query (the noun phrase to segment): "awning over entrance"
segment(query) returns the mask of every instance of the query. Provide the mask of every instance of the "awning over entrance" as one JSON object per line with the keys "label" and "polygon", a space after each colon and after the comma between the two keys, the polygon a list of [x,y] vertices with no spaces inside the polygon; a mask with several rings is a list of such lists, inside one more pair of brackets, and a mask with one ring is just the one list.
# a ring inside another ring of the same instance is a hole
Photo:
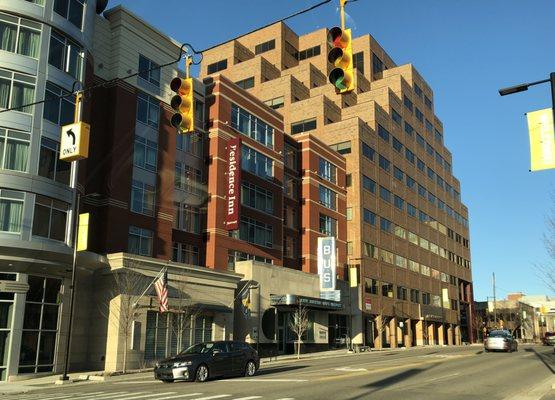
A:
{"label": "awning over entrance", "polygon": [[293,294],[277,295],[271,294],[270,297],[271,305],[277,307],[293,307],[301,305],[312,309],[316,309],[333,311],[342,310],[343,306],[341,302],[323,299],[304,296],[297,295]]}

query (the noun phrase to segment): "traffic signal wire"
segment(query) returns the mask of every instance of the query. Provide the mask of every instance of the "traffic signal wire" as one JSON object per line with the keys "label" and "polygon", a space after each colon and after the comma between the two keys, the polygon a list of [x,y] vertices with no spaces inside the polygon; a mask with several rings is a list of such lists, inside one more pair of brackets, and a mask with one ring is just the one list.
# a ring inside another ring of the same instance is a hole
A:
{"label": "traffic signal wire", "polygon": [[0,110],[0,114],[10,111],[14,111],[37,105],[60,100],[66,98],[70,98],[80,93],[87,95],[93,90],[101,88],[108,88],[113,86],[119,82],[159,69],[161,69],[180,62],[183,57],[187,55],[200,55],[200,59],[192,62],[195,65],[202,63],[203,53],[223,44],[266,28],[274,24],[285,21],[313,10],[332,1],[333,0],[324,0],[320,2],[282,18],[231,39],[225,42],[219,43],[202,50],[196,50],[190,43],[184,43],[181,47],[177,58],[167,63],[159,65],[146,69],[138,71],[122,77],[118,77],[96,84],[76,90],[76,86],[82,84],[78,81],[75,81],[71,90],[64,94],[50,96],[42,100]]}

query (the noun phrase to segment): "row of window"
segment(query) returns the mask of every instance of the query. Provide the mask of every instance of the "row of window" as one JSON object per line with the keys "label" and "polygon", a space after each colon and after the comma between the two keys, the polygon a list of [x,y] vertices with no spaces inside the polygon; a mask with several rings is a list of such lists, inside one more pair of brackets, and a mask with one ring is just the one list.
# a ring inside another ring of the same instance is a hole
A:
{"label": "row of window", "polygon": [[173,227],[176,229],[192,233],[199,234],[201,233],[202,214],[200,208],[189,205],[185,203],[174,202],[174,221]]}
{"label": "row of window", "polygon": [[247,136],[255,140],[268,148],[273,148],[274,140],[274,130],[271,126],[242,108],[232,103],[231,116],[231,126],[238,131]]}
{"label": "row of window", "polygon": [[239,229],[234,231],[230,231],[230,236],[254,244],[269,248],[273,248],[273,227],[270,225],[245,216],[241,216]]}
{"label": "row of window", "polygon": [[201,171],[181,162],[176,162],[175,164],[174,187],[180,190],[184,190],[192,194],[201,195],[204,191],[204,185],[202,181],[202,175]]}
{"label": "row of window", "polygon": [[274,175],[273,166],[273,160],[259,152],[247,146],[243,145],[241,148],[242,155],[241,160],[241,165],[242,169],[261,177],[265,179],[272,179]]}
{"label": "row of window", "polygon": [[41,24],[25,19],[2,13],[0,13],[0,50],[2,50],[38,59],[40,48]]}

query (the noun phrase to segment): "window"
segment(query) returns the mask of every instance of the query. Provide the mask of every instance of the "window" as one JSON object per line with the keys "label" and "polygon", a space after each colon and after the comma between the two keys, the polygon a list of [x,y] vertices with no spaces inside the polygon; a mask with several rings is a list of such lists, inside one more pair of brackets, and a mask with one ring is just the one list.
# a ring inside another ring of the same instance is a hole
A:
{"label": "window", "polygon": [[426,198],[426,194],[427,192],[424,186],[418,184],[418,193],[421,197]]}
{"label": "window", "polygon": [[319,166],[318,175],[324,179],[329,181],[333,183],[336,183],[336,173],[337,167],[333,164],[325,159],[321,157],[319,159]]}
{"label": "window", "polygon": [[413,303],[419,303],[420,301],[420,294],[419,290],[413,289],[411,289],[410,292],[410,301]]}
{"label": "window", "polygon": [[409,242],[413,244],[418,246],[419,244],[419,236],[414,233],[409,231],[408,234],[408,236]]}
{"label": "window", "polygon": [[349,141],[339,143],[330,145],[329,147],[334,150],[341,154],[350,154],[351,152],[351,142]]}
{"label": "window", "polygon": [[407,148],[405,148],[405,156],[408,161],[413,164],[415,163],[415,157],[413,152]]}
{"label": "window", "polygon": [[242,216],[240,222],[239,230],[233,231],[232,236],[250,243],[270,248],[273,248],[273,227],[262,222],[257,221],[248,217]]}
{"label": "window", "polygon": [[128,237],[128,253],[135,254],[145,256],[152,256],[153,240],[153,233],[151,230],[139,228],[134,226],[129,226]]}
{"label": "window", "polygon": [[379,283],[377,280],[370,278],[365,278],[365,293],[377,295],[378,293],[378,287]]}
{"label": "window", "polygon": [[376,225],[376,214],[369,210],[365,208],[363,210],[364,215],[363,213],[364,222],[368,223],[374,226]]}
{"label": "window", "polygon": [[382,73],[385,69],[383,61],[375,54],[373,52],[372,57],[372,65],[373,69],[372,71],[374,80],[382,78]]}
{"label": "window", "polygon": [[379,164],[382,169],[388,172],[390,172],[391,166],[391,164],[389,160],[381,155],[379,155]]}
{"label": "window", "polygon": [[415,206],[409,203],[407,203],[407,214],[408,212],[409,216],[414,217],[416,218],[417,210]]}
{"label": "window", "polygon": [[256,55],[275,49],[275,39],[272,39],[272,40],[262,43],[259,44],[255,46],[255,53]]}
{"label": "window", "polygon": [[227,67],[227,59],[225,59],[208,65],[207,68],[207,74],[212,74],[226,69]]}
{"label": "window", "polygon": [[17,233],[21,233],[22,215],[25,195],[24,192],[2,189],[0,192],[0,232]]}
{"label": "window", "polygon": [[378,259],[378,250],[374,245],[364,242],[362,242],[363,248],[362,246],[363,254],[363,255],[367,257],[371,257],[375,259]]}
{"label": "window", "polygon": [[394,262],[394,254],[390,252],[383,249],[380,249],[380,260],[390,264],[393,264]]}
{"label": "window", "polygon": [[425,95],[424,97],[424,101],[427,108],[431,110],[432,108],[432,101],[429,97]]}
{"label": "window", "polygon": [[75,42],[61,34],[57,33],[56,31],[52,30],[50,39],[50,43],[48,59],[49,64],[69,74],[77,80],[81,80],[84,55],[83,48]]}
{"label": "window", "polygon": [[33,106],[26,105],[35,101],[35,88],[36,78],[29,75],[19,73],[15,73],[8,70],[0,69],[0,108],[17,108],[17,111],[25,113],[32,113]]}
{"label": "window", "polygon": [[41,24],[25,19],[19,18],[8,14],[0,13],[0,50],[2,50],[34,58],[39,58]]}
{"label": "window", "polygon": [[364,175],[362,175],[363,179],[363,188],[373,193],[375,193],[376,189],[376,182]]}
{"label": "window", "polygon": [[193,245],[174,242],[173,245],[172,261],[177,262],[194,265],[199,265],[199,251],[198,247]]}
{"label": "window", "polygon": [[67,203],[44,196],[36,195],[34,211],[32,234],[36,236],[39,236],[59,241],[65,241],[66,233],[66,228],[67,214],[69,205]]}
{"label": "window", "polygon": [[83,15],[83,11],[86,0],[54,0],[54,12],[60,15],[66,19],[80,30],[82,29]]}
{"label": "window", "polygon": [[43,117],[53,123],[62,126],[73,123],[74,119],[75,101],[75,96],[70,96],[61,98],[60,96],[69,94],[70,92],[52,83],[47,81],[46,83],[45,96],[46,101],[44,104],[43,113]]}
{"label": "window", "polygon": [[267,100],[263,102],[268,106],[273,109],[278,109],[283,107],[284,105],[284,97],[282,96]]}
{"label": "window", "polygon": [[392,137],[392,144],[395,151],[400,152],[402,151],[403,146],[401,142],[394,137]]}
{"label": "window", "polygon": [[337,196],[335,192],[326,187],[320,184],[319,189],[319,200],[320,204],[324,205],[324,206],[333,210],[336,210],[336,200]]}
{"label": "window", "polygon": [[433,133],[433,126],[431,122],[427,119],[425,121],[426,131],[429,133]]}
{"label": "window", "polygon": [[408,262],[408,266],[411,271],[419,273],[418,272],[420,271],[420,267],[419,263],[418,263],[414,261],[409,259]]}
{"label": "window", "polygon": [[298,198],[298,186],[296,178],[293,177],[287,174],[284,175],[283,191],[285,195],[291,198],[296,199]]}
{"label": "window", "polygon": [[251,260],[268,264],[273,264],[273,260],[270,258],[266,258],[249,254],[242,252],[232,250],[228,250],[228,270],[234,270],[236,262],[240,261]]}
{"label": "window", "polygon": [[436,175],[436,182],[441,189],[445,190],[444,181],[439,175]]}
{"label": "window", "polygon": [[346,210],[346,217],[347,221],[351,221],[353,217],[353,212],[352,207],[347,207]]}
{"label": "window", "polygon": [[353,54],[353,68],[357,69],[359,71],[364,75],[364,56],[363,52],[360,52]]}
{"label": "window", "polygon": [[429,155],[433,157],[434,153],[434,150],[430,143],[426,142],[426,151],[428,154]]}
{"label": "window", "polygon": [[157,168],[157,143],[153,141],[149,140],[135,134],[134,149],[133,157],[135,166],[151,171],[156,172]]}
{"label": "window", "polygon": [[428,240],[425,239],[421,237],[419,237],[419,243],[420,247],[424,249],[429,250],[429,244]]}
{"label": "window", "polygon": [[261,188],[256,185],[252,184],[248,182],[243,182],[241,189],[241,204],[254,208],[258,210],[269,214],[273,214],[273,195],[271,191]]}
{"label": "window", "polygon": [[423,92],[421,88],[415,83],[414,84],[414,91],[417,96],[421,98],[422,98]]}
{"label": "window", "polygon": [[427,305],[431,304],[430,293],[423,292],[422,295],[422,304]]}
{"label": "window", "polygon": [[420,222],[427,222],[428,220],[428,215],[424,212],[420,210],[419,211],[419,218]]}
{"label": "window", "polygon": [[28,172],[29,149],[30,139],[30,133],[3,128],[0,127],[0,168],[23,172]]}
{"label": "window", "polygon": [[387,129],[382,126],[383,125],[378,124],[378,135],[385,141],[389,143],[389,140],[390,134]]}
{"label": "window", "polygon": [[202,181],[202,175],[201,171],[190,166],[177,161],[175,164],[174,187],[177,189],[184,190],[192,194],[199,195],[203,194],[204,190],[204,185]]}
{"label": "window", "polygon": [[423,148],[425,147],[425,140],[421,135],[417,133],[416,136],[416,140],[417,144]]}
{"label": "window", "polygon": [[284,257],[292,259],[296,259],[298,256],[296,241],[294,237],[290,236],[286,236],[284,242]]}
{"label": "window", "polygon": [[436,196],[435,196],[430,192],[428,192],[428,200],[431,204],[435,205],[437,200]]}
{"label": "window", "polygon": [[426,171],[425,170],[425,163],[419,158],[417,158],[417,166],[418,170],[420,170],[422,172]]}
{"label": "window", "polygon": [[404,200],[400,197],[396,195],[394,197],[394,203],[395,207],[399,209],[400,211],[404,211]]}
{"label": "window", "polygon": [[131,211],[142,214],[150,216],[154,216],[155,198],[155,187],[135,179],[132,181],[131,200]]}
{"label": "window", "polygon": [[394,166],[394,177],[398,180],[402,182],[404,181],[404,172],[400,169]]}
{"label": "window", "polygon": [[59,305],[59,296],[61,289],[62,281],[58,279],[41,277],[29,275],[27,281],[29,288],[26,298],[23,322],[23,330],[21,335],[22,345],[22,350],[19,357],[19,373],[32,373],[53,371],[54,357],[58,333]]}
{"label": "window", "polygon": [[399,226],[395,226],[394,230],[394,234],[398,237],[404,239],[406,239],[406,230],[403,228]]}
{"label": "window", "polygon": [[241,164],[242,169],[252,173],[263,178],[268,179],[273,178],[273,160],[270,158],[247,146],[241,146],[242,153]]}
{"label": "window", "polygon": [[407,135],[412,137],[414,133],[414,128],[410,124],[405,121],[404,126],[404,130]]}
{"label": "window", "polygon": [[295,208],[286,205],[284,208],[283,212],[284,222],[283,222],[285,227],[293,229],[297,229],[298,228],[298,224],[299,222],[297,216],[297,212]]}
{"label": "window", "polygon": [[380,196],[383,200],[388,202],[391,203],[391,193],[389,190],[382,186],[380,186]]}
{"label": "window", "polygon": [[290,43],[286,40],[285,41],[285,45],[284,47],[286,52],[291,56],[296,59],[298,59],[298,52],[296,48]]}
{"label": "window", "polygon": [[419,107],[415,107],[415,115],[419,122],[424,123],[424,118],[423,113],[417,108]]}
{"label": "window", "polygon": [[393,284],[389,283],[382,282],[381,288],[382,296],[387,297],[393,298]]}
{"label": "window", "polygon": [[406,176],[406,184],[408,188],[414,191],[415,191],[416,184],[415,180],[411,177],[407,175]]}
{"label": "window", "polygon": [[160,107],[159,102],[156,98],[139,91],[137,99],[137,120],[143,123],[151,126],[156,129],[158,129]]}
{"label": "window", "polygon": [[45,137],[41,137],[41,147],[40,151],[38,175],[69,186],[71,167],[70,163],[59,159],[59,143]]}
{"label": "window", "polygon": [[185,203],[181,203],[175,202],[174,205],[175,209],[174,222],[174,228],[188,232],[197,234],[201,234],[201,218],[202,214],[200,209]]}
{"label": "window", "polygon": [[435,139],[437,142],[442,143],[443,141],[443,134],[436,129],[434,131],[434,135]]}
{"label": "window", "polygon": [[432,183],[435,179],[435,173],[431,168],[427,167],[427,174],[429,179],[432,180]]}
{"label": "window", "polygon": [[407,289],[401,286],[398,286],[397,289],[397,299],[400,300],[407,300]]}
{"label": "window", "polygon": [[320,55],[321,52],[320,45],[318,45],[298,52],[298,59],[299,61],[316,56]]}
{"label": "window", "polygon": [[232,103],[231,118],[231,124],[232,128],[253,139],[265,146],[269,148],[273,148],[274,130],[271,126],[242,108]]}
{"label": "window", "polygon": [[156,86],[156,87],[160,87],[160,70],[159,65],[154,62],[143,55],[139,54],[139,77],[152,84]]}
{"label": "window", "polygon": [[413,104],[411,100],[405,95],[403,97],[403,101],[404,105],[407,109],[408,110],[412,113],[413,111]]}
{"label": "window", "polygon": [[394,122],[401,126],[402,122],[402,118],[400,114],[394,109],[392,108],[391,110],[392,114],[392,118]]}
{"label": "window", "polygon": [[382,231],[393,234],[394,232],[393,226],[392,222],[382,217],[380,217],[380,227]]}
{"label": "window", "polygon": [[372,161],[374,161],[375,151],[373,148],[366,144],[367,143],[362,142],[362,154],[368,159]]}
{"label": "window", "polygon": [[246,90],[247,89],[253,88],[254,86],[255,80],[254,82],[254,77],[250,77],[236,82],[234,83],[241,88]]}
{"label": "window", "polygon": [[294,123],[291,126],[291,133],[292,135],[313,130],[315,130],[317,126],[316,119],[312,118],[313,119],[309,119]]}
{"label": "window", "polygon": [[320,214],[319,219],[319,232],[325,235],[330,236],[336,236],[337,232],[337,221],[333,218],[324,214]]}

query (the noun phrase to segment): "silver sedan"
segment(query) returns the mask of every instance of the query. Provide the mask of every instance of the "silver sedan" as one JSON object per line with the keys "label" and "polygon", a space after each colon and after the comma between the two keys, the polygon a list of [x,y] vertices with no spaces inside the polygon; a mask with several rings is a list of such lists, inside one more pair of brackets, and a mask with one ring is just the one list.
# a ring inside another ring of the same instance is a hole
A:
{"label": "silver sedan", "polygon": [[509,331],[503,330],[496,330],[490,332],[484,342],[484,348],[485,352],[494,351],[503,351],[510,352],[518,350],[518,344],[515,338],[511,335]]}

